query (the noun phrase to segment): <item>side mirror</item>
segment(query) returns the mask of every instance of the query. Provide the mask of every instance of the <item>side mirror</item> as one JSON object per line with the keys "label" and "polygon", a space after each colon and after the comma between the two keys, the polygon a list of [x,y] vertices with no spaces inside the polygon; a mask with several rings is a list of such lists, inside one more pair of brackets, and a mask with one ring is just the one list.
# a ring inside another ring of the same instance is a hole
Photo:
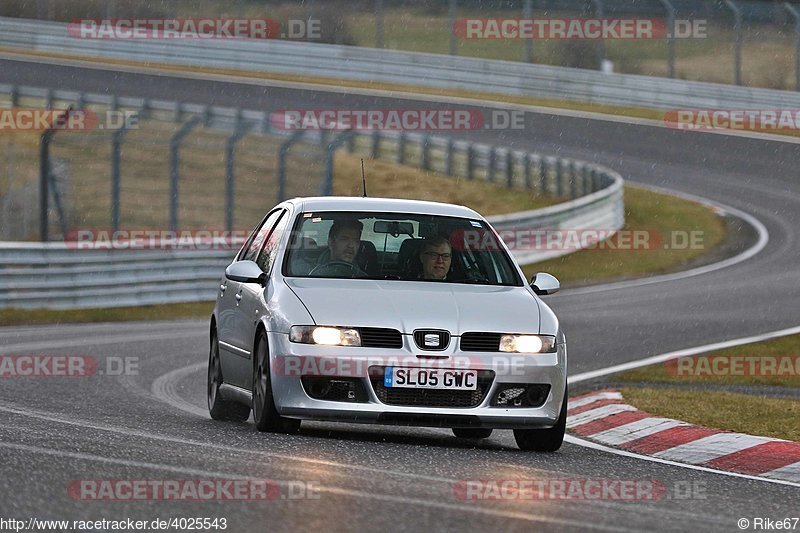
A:
{"label": "side mirror", "polygon": [[531,279],[531,286],[537,295],[548,295],[556,293],[560,288],[560,283],[556,277],[546,273],[538,273]]}
{"label": "side mirror", "polygon": [[256,283],[263,285],[266,278],[266,274],[261,269],[255,262],[248,260],[234,262],[227,267],[225,273],[227,279],[234,281],[245,283]]}

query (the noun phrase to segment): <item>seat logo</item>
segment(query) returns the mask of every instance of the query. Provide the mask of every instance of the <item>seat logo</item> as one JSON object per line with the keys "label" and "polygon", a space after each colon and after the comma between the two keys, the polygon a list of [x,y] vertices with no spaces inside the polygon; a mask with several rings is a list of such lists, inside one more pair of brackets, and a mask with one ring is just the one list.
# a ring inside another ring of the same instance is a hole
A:
{"label": "seat logo", "polygon": [[442,330],[418,330],[414,332],[414,338],[418,347],[424,350],[443,350],[448,346],[450,338],[449,332]]}

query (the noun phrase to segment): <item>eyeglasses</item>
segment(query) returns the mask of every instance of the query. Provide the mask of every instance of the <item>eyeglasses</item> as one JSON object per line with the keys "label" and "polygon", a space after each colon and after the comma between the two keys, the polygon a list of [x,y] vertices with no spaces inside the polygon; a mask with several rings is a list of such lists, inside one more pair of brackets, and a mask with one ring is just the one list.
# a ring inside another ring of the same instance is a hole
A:
{"label": "eyeglasses", "polygon": [[441,259],[447,261],[451,259],[452,255],[451,253],[443,253],[429,252],[425,252],[422,254],[427,256],[431,259]]}

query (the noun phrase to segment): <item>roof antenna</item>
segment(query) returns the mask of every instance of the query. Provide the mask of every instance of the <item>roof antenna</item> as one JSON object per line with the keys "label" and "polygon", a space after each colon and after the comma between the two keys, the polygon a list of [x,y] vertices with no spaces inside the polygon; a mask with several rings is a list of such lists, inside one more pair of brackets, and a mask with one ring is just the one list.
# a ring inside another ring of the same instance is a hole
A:
{"label": "roof antenna", "polygon": [[365,159],[361,158],[361,162],[362,180],[363,196],[361,197],[367,197],[366,179],[365,175],[364,164],[364,160]]}

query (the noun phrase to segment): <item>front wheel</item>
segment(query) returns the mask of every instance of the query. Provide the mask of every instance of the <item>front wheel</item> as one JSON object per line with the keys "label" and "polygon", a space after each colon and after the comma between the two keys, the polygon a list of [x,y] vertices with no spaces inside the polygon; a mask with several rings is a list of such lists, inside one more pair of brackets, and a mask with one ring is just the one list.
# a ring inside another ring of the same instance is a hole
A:
{"label": "front wheel", "polygon": [[526,451],[549,452],[557,451],[562,445],[565,433],[566,426],[568,395],[566,387],[564,397],[558,420],[553,428],[541,429],[514,429],[514,435],[516,442],[520,449]]}
{"label": "front wheel", "polygon": [[302,422],[298,419],[293,419],[280,416],[276,408],[272,392],[268,346],[265,332],[260,332],[256,344],[254,352],[255,362],[253,376],[253,415],[257,430],[263,432],[286,433],[296,433],[299,429]]}
{"label": "front wheel", "polygon": [[248,419],[251,411],[250,407],[239,403],[225,400],[220,395],[219,388],[223,382],[219,350],[219,346],[216,334],[212,334],[208,366],[207,383],[207,401],[210,415],[213,420],[224,421],[233,421],[242,422]]}

